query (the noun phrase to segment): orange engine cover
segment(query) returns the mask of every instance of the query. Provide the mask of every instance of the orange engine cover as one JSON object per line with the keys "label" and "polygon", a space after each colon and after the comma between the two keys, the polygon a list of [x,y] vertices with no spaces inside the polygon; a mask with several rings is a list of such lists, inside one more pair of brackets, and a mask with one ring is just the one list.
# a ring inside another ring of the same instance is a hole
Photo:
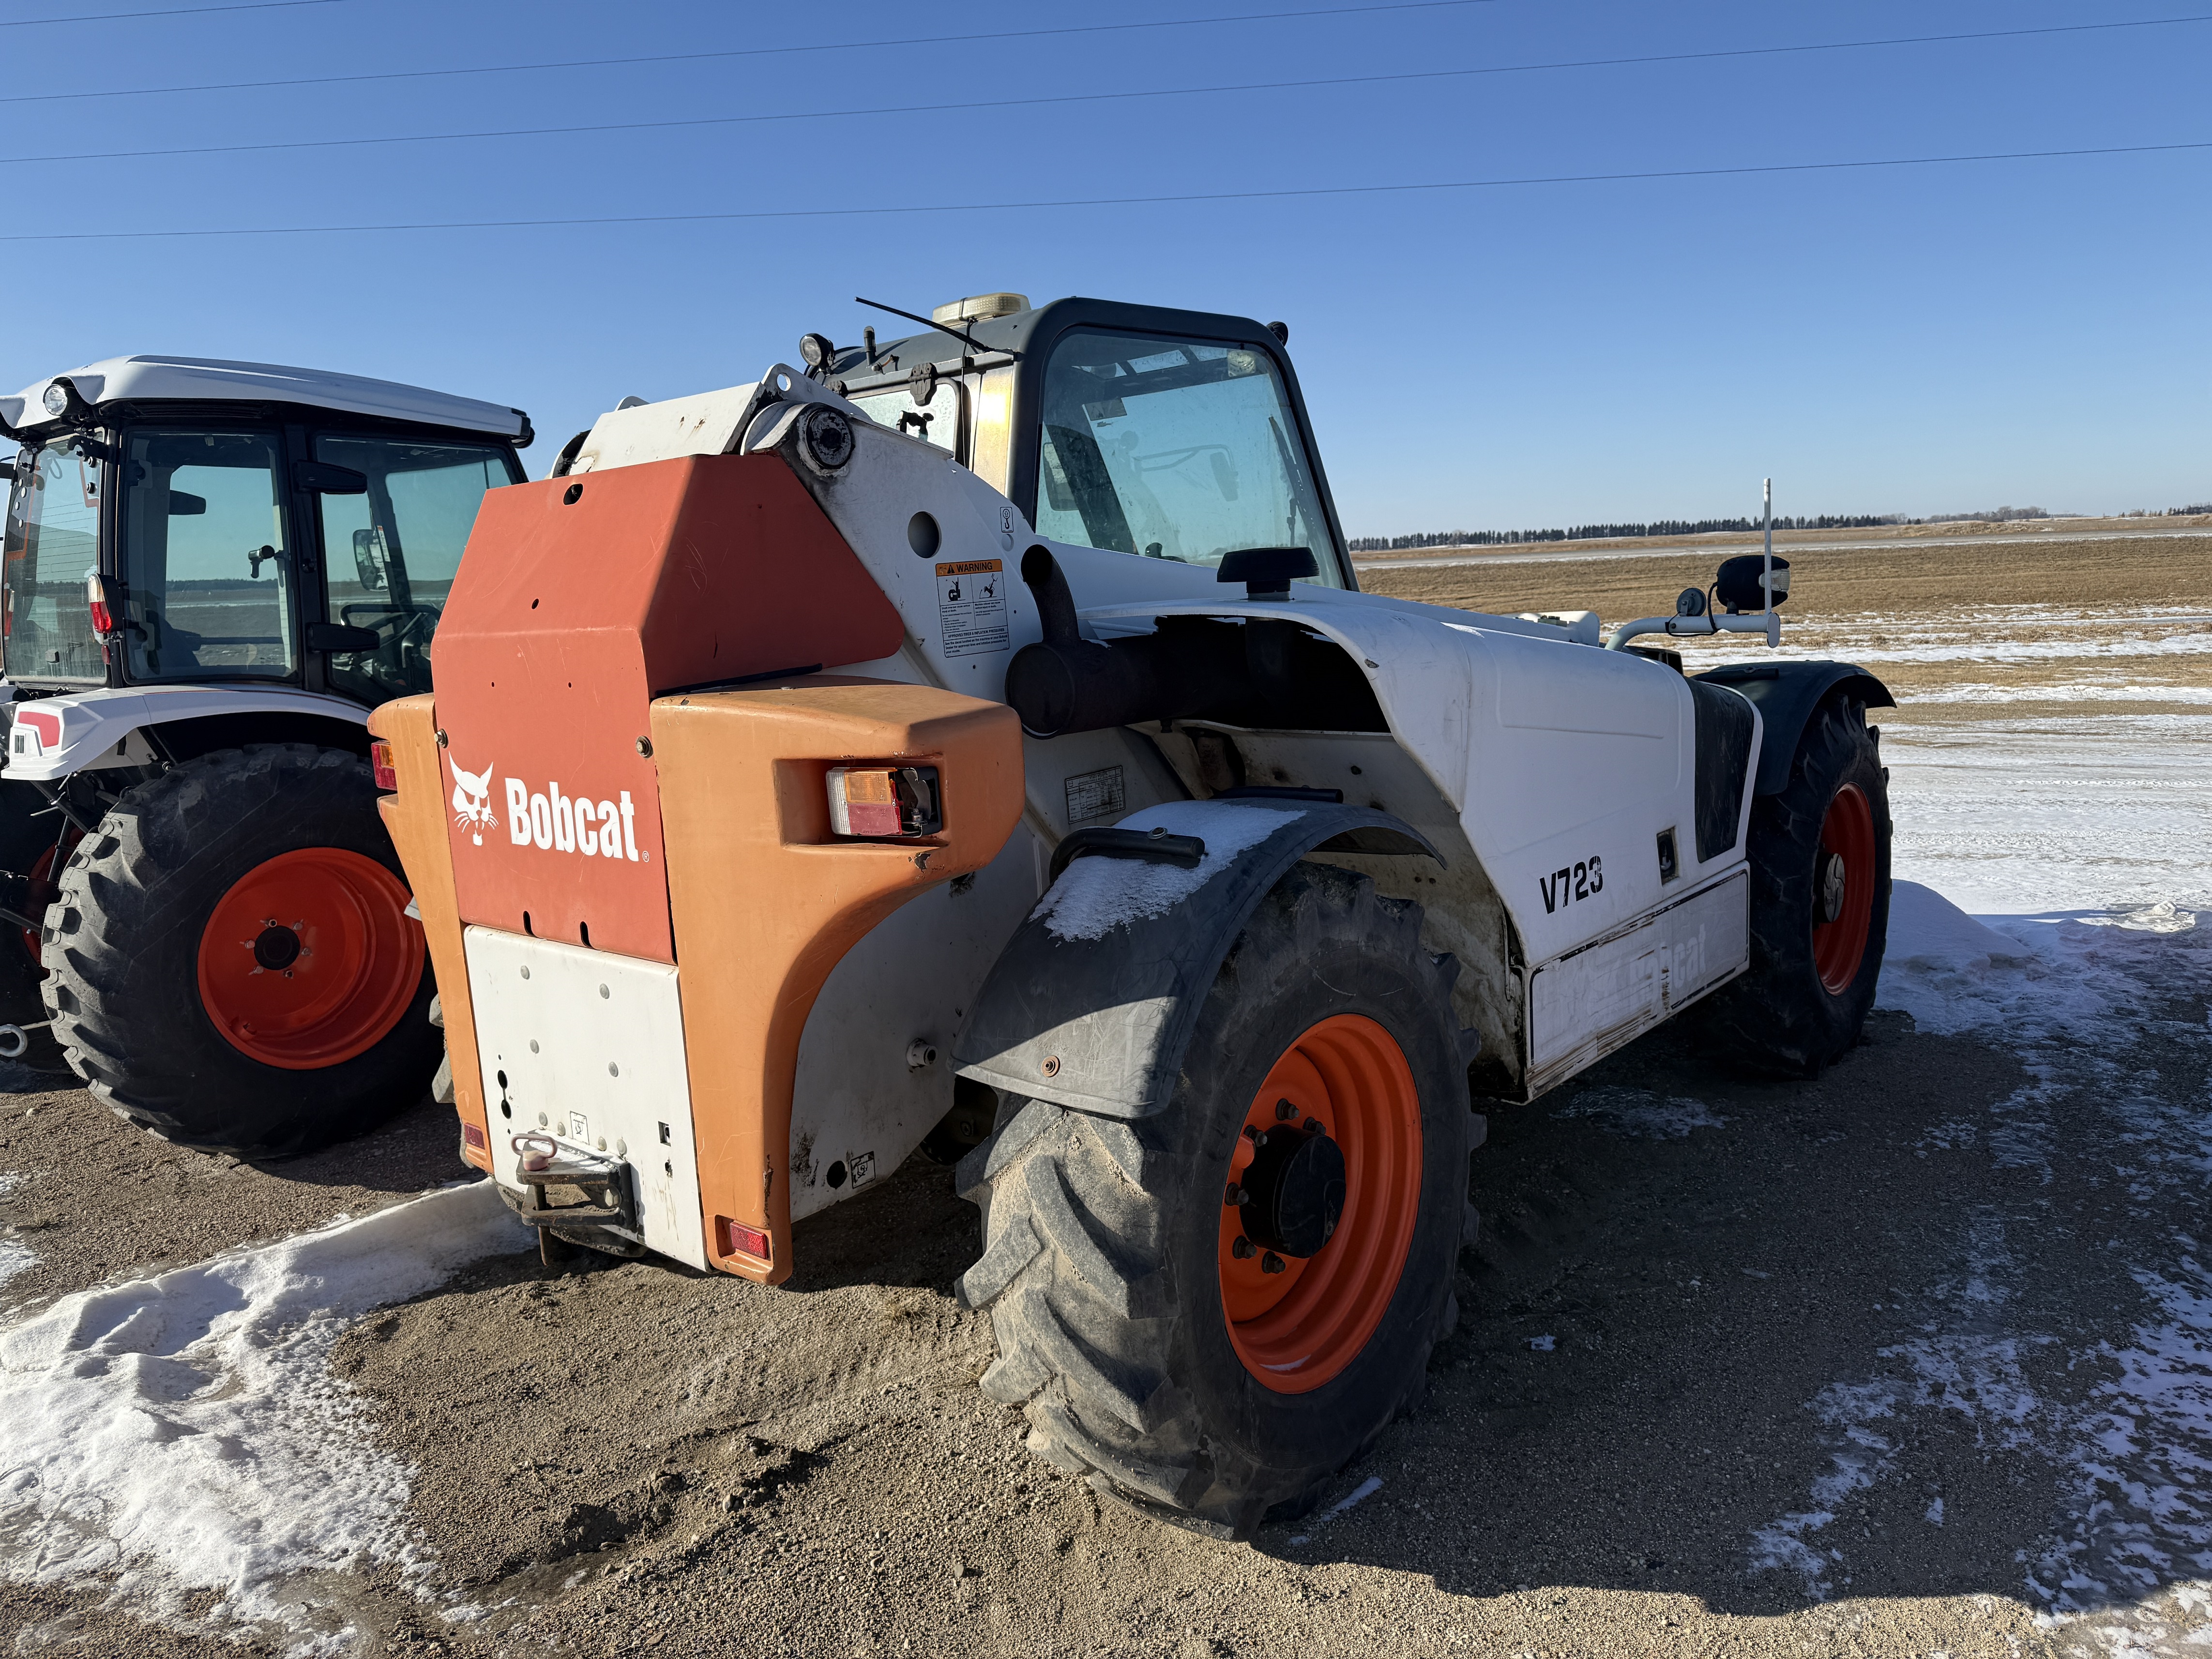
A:
{"label": "orange engine cover", "polygon": [[460,921],[665,962],[673,961],[657,779],[651,752],[648,704],[661,693],[888,656],[898,650],[902,626],[896,610],[781,456],[690,457],[499,489],[486,495],[434,641],[435,706],[451,796],[453,866]]}

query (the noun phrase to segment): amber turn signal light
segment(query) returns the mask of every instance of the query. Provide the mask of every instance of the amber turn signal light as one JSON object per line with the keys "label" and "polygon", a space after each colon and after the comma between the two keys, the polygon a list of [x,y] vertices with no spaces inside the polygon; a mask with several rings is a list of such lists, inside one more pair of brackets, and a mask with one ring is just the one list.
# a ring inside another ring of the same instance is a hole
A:
{"label": "amber turn signal light", "polygon": [[370,756],[374,783],[378,789],[386,792],[397,792],[400,787],[390,743],[381,739],[371,741]]}
{"label": "amber turn signal light", "polygon": [[826,775],[832,831],[839,836],[883,838],[909,838],[938,835],[943,826],[938,769],[933,766],[833,767]]}

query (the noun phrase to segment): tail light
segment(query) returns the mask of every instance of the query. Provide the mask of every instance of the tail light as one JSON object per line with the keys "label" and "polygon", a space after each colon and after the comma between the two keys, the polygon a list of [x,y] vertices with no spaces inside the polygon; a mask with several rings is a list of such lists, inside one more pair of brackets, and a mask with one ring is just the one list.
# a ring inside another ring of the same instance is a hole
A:
{"label": "tail light", "polygon": [[96,635],[105,638],[115,631],[105,579],[97,573],[88,577],[88,602],[93,629]]}
{"label": "tail light", "polygon": [[943,823],[938,769],[927,765],[869,768],[835,767],[826,775],[831,827],[836,835],[860,837],[909,838],[939,834]]}
{"label": "tail light", "polygon": [[718,1215],[715,1218],[715,1244],[717,1255],[726,1257],[736,1255],[747,1255],[764,1262],[771,1261],[769,1237],[766,1231]]}
{"label": "tail light", "polygon": [[381,791],[398,792],[399,782],[389,741],[373,740],[370,745],[370,758],[375,785]]}

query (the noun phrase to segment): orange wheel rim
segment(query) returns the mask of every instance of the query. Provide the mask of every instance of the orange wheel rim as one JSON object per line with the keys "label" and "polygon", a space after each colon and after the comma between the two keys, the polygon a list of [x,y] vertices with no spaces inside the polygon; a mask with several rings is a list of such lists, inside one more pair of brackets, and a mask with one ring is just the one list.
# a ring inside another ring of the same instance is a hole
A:
{"label": "orange wheel rim", "polygon": [[[1322,1387],[1346,1369],[1370,1340],[1394,1294],[1409,1253],[1419,1208],[1423,1148],[1419,1098],[1410,1066],[1397,1042],[1379,1024],[1361,1015],[1325,1019],[1305,1031],[1275,1062],[1251,1103],[1230,1164],[1224,1197],[1241,1192],[1244,1202],[1224,1201],[1218,1245],[1219,1279],[1228,1334],[1248,1372],[1273,1392],[1299,1395]],[[1271,1231],[1258,1217],[1252,1182],[1279,1163],[1259,1137],[1286,1132],[1306,1137],[1317,1132],[1334,1142],[1341,1155],[1342,1201],[1334,1231],[1310,1255],[1296,1256],[1261,1248],[1250,1235]]]}
{"label": "orange wheel rim", "polygon": [[1856,981],[1870,933],[1875,878],[1875,836],[1870,802],[1857,786],[1846,784],[1837,791],[1824,817],[1814,872],[1813,945],[1815,969],[1830,994],[1842,994]]}
{"label": "orange wheel rim", "polygon": [[422,928],[405,913],[410,892],[388,870],[364,855],[342,849],[314,847],[280,854],[248,872],[221,898],[203,932],[197,975],[204,1006],[218,1030],[240,1051],[264,1064],[291,1071],[331,1066],[366,1052],[391,1030],[414,1000],[427,951]]}

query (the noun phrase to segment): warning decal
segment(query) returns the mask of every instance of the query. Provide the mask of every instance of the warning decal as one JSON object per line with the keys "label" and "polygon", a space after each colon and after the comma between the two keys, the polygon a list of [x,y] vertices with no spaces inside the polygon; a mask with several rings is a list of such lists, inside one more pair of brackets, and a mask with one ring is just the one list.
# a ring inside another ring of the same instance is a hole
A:
{"label": "warning decal", "polygon": [[935,565],[944,654],[947,658],[1004,650],[1009,647],[1008,614],[1004,589],[1005,574],[1001,560],[988,560],[939,562]]}

